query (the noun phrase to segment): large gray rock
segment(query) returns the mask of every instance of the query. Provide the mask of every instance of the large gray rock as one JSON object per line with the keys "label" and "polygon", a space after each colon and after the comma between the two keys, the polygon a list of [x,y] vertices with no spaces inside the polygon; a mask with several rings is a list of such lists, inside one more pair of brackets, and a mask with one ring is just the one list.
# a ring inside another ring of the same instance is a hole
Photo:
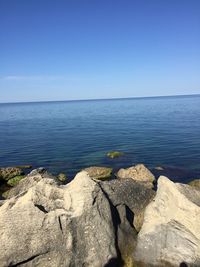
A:
{"label": "large gray rock", "polygon": [[125,179],[129,178],[142,183],[146,186],[151,188],[152,186],[153,188],[153,183],[155,180],[155,178],[153,174],[142,164],[138,164],[136,165],[126,169],[120,169],[117,173],[117,177],[121,179]]}
{"label": "large gray rock", "polygon": [[[145,211],[144,223],[138,237],[137,248],[136,246],[135,256],[137,260],[147,263],[151,266],[151,265],[160,267],[165,266],[200,266],[200,191],[196,190],[188,185],[174,183],[164,176],[161,176],[158,181],[158,190],[155,198],[148,206]],[[188,265],[183,265],[184,263]]]}
{"label": "large gray rock", "polygon": [[128,218],[133,221],[134,226],[137,231],[139,231],[142,225],[143,221],[144,211],[147,205],[151,202],[155,195],[155,191],[151,189],[147,188],[142,184],[135,181],[131,179],[114,179],[116,180],[102,182],[100,183],[103,189],[109,197],[111,201],[115,207],[120,207],[118,206],[126,204],[127,210]]}
{"label": "large gray rock", "polygon": [[[82,172],[76,175],[73,181],[65,186],[59,186],[54,179],[46,174],[36,171],[19,183],[23,183],[13,195],[13,197],[3,202],[0,208],[0,259],[1,267],[12,266],[16,266],[31,267],[29,266],[45,267],[92,266],[90,267],[115,266],[122,266],[120,239],[126,240],[125,234],[128,233],[133,243],[136,233],[126,214],[127,206],[122,202],[118,210],[100,183],[90,178],[86,172]],[[27,182],[26,186],[24,183],[25,179]]]}

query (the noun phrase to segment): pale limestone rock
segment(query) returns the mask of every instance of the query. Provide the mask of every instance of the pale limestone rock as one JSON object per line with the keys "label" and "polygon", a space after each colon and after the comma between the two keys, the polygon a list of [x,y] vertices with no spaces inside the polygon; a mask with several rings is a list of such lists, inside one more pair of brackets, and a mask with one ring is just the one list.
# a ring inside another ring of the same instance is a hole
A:
{"label": "pale limestone rock", "polygon": [[158,181],[158,190],[155,199],[146,207],[143,226],[138,236],[138,241],[135,253],[135,257],[139,261],[161,267],[162,266],[175,266],[179,267],[182,262],[186,263],[190,266],[200,266],[200,192],[188,185],[174,183],[164,176],[161,176]]}
{"label": "pale limestone rock", "polygon": [[117,173],[117,177],[121,179],[125,179],[130,178],[138,182],[140,182],[147,186],[148,187],[152,187],[155,180],[155,178],[153,174],[142,164],[138,164],[135,166],[133,166],[129,168],[125,169],[120,169]]}

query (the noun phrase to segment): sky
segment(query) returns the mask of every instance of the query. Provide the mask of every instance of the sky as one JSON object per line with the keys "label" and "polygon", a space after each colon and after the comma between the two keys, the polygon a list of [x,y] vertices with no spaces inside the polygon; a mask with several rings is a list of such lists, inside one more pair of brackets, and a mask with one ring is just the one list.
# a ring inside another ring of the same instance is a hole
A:
{"label": "sky", "polygon": [[0,0],[0,102],[48,101],[55,100],[90,99],[172,95],[191,94],[200,94],[200,0],[194,0],[58,0]]}

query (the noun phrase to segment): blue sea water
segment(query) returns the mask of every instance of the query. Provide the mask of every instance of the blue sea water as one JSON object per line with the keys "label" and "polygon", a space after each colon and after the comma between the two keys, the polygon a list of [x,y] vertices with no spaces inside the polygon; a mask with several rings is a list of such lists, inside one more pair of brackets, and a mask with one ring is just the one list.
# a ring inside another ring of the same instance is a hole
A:
{"label": "blue sea water", "polygon": [[[160,165],[188,170],[191,174],[200,175],[200,96],[178,96],[172,97],[143,98],[110,100],[76,101],[53,102],[0,104],[0,167],[30,164],[34,167],[42,166],[47,168],[53,173],[65,172],[71,177],[82,168],[95,165],[100,166],[110,166],[116,168],[127,167],[137,163],[144,163],[150,168]],[[113,150],[118,150],[124,152],[125,156],[115,159],[107,159],[106,153]]]}

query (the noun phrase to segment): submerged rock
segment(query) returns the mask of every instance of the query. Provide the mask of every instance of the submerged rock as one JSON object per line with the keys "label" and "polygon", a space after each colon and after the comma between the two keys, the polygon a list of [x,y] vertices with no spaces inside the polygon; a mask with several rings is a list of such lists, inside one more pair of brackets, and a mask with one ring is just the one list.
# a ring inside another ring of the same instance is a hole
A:
{"label": "submerged rock", "polygon": [[160,171],[163,171],[164,169],[165,168],[161,166],[157,166],[153,169]]}
{"label": "submerged rock", "polygon": [[117,173],[117,177],[121,179],[128,178],[132,179],[136,181],[141,182],[148,187],[153,187],[153,183],[155,180],[155,178],[153,174],[142,164],[138,164],[135,166],[133,166],[129,168],[125,169],[120,169]]}
{"label": "submerged rock", "polygon": [[60,173],[57,177],[59,181],[63,183],[67,181],[67,177],[65,173]]}
{"label": "submerged rock", "polygon": [[0,260],[1,266],[20,266],[27,267],[32,266],[45,267],[53,266],[57,267],[78,266],[100,267],[105,266],[123,266],[123,253],[125,245],[130,239],[130,244],[135,245],[136,233],[132,223],[131,209],[123,201],[114,203],[114,194],[111,198],[109,195],[112,189],[107,186],[103,187],[101,182],[91,179],[85,171],[78,173],[74,179],[68,184],[64,186],[59,186],[54,178],[44,171],[37,170],[32,172],[16,186],[16,188],[11,189],[13,197],[3,202],[0,208]]}
{"label": "submerged rock", "polygon": [[107,153],[107,157],[112,158],[113,159],[124,155],[124,153],[119,151],[112,151]]}
{"label": "submerged rock", "polygon": [[[150,265],[162,267],[163,266],[200,266],[200,192],[188,185],[174,183],[164,176],[161,176],[158,181],[158,188],[155,199],[149,204],[145,211],[144,223],[140,232],[139,232],[137,245],[135,255],[137,260],[147,263]],[[183,265],[184,262],[187,265]]]}
{"label": "submerged rock", "polygon": [[0,180],[3,179],[1,180],[6,180],[6,181],[16,176],[23,175],[24,173],[22,169],[21,168],[13,167],[7,167],[5,168],[0,168]]}
{"label": "submerged rock", "polygon": [[17,168],[24,169],[31,169],[32,167],[32,165],[19,165],[21,166],[16,166]]}
{"label": "submerged rock", "polygon": [[102,180],[105,180],[111,177],[112,173],[112,168],[104,167],[100,167],[92,166],[94,167],[89,167],[84,169],[84,171],[86,171],[91,178]]}

